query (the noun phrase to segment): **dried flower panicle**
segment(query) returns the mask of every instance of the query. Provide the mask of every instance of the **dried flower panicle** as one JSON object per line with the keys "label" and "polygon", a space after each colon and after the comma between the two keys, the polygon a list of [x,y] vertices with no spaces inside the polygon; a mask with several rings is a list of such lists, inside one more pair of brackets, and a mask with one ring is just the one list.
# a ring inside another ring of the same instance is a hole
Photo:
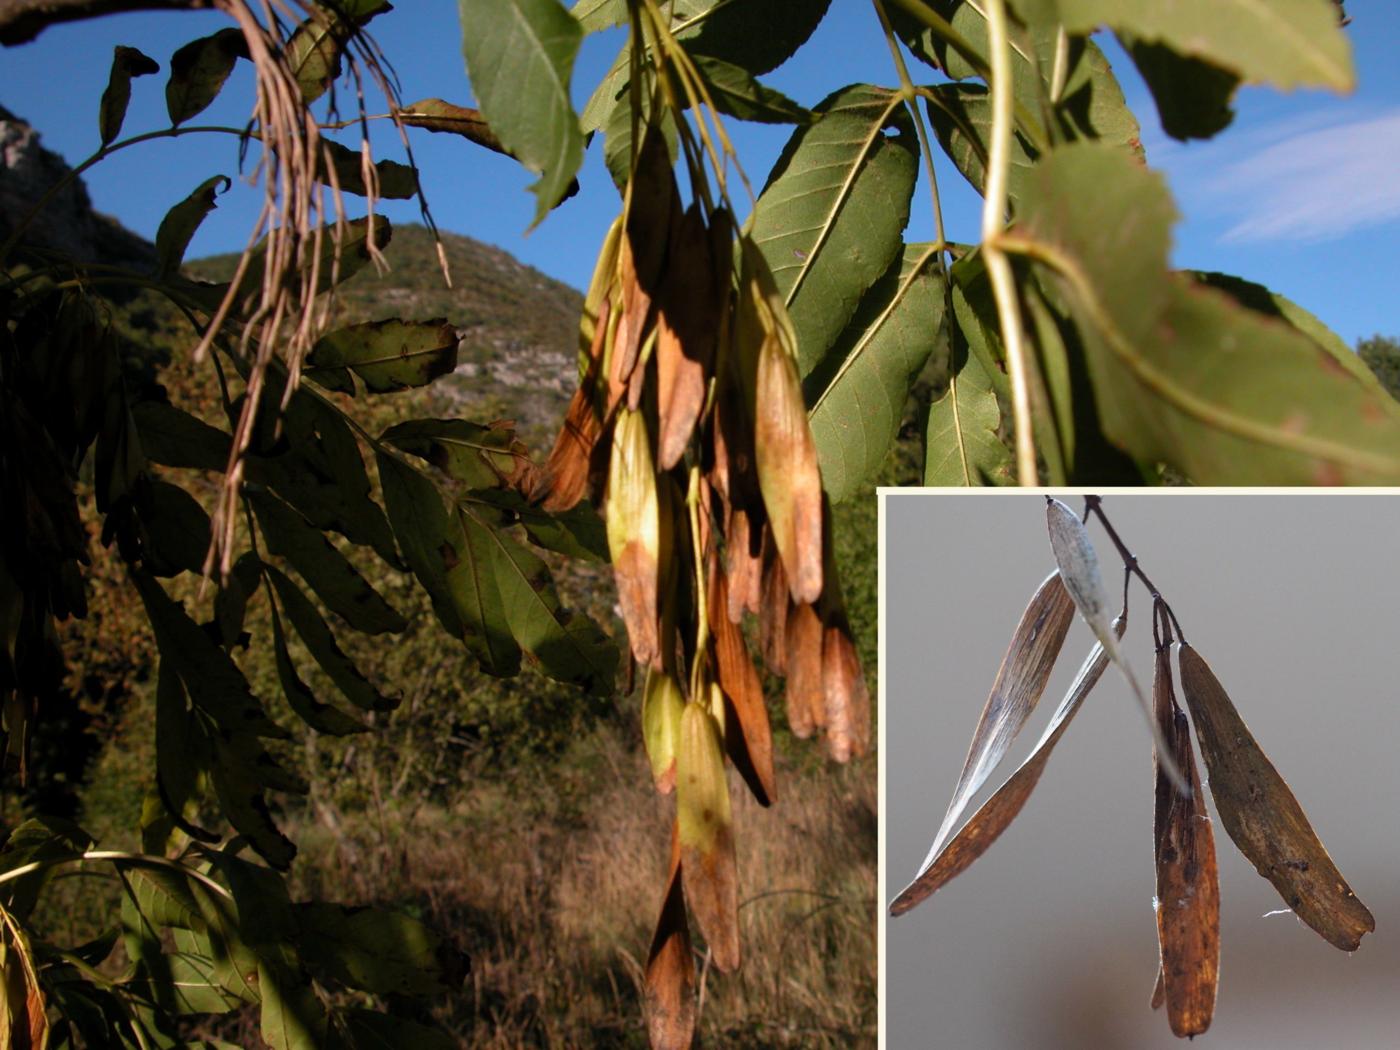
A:
{"label": "dried flower panicle", "polygon": [[[1126,669],[1118,643],[1126,629],[1128,585],[1135,574],[1152,595],[1156,653],[1150,710],[1154,741],[1155,797],[1153,831],[1160,963],[1151,1002],[1153,1008],[1165,1006],[1171,1031],[1184,1038],[1206,1032],[1214,1012],[1219,972],[1219,887],[1213,833],[1190,740],[1194,725],[1209,774],[1208,781],[1220,820],[1235,845],[1276,888],[1292,911],[1336,948],[1351,952],[1374,927],[1373,917],[1336,868],[1287,785],[1252,736],[1210,668],[1186,640],[1174,612],[1118,537],[1096,496],[1088,496],[1084,520],[1096,513],[1126,566],[1123,605],[1117,620],[1107,621],[1107,597],[1084,525],[1062,502],[1049,500],[1049,532],[1058,569],[1038,590],[1016,630],[979,723],[954,796],[929,853],[916,876],[891,902],[891,915],[905,914],[967,868],[993,844],[1020,812],[1044,770],[1052,750],[1110,661]],[[1057,601],[1064,608],[1077,608],[1096,635],[1096,643],[1032,753],[970,818],[958,825],[966,805],[1006,753],[1010,743],[1037,704],[1065,635],[1051,617]],[[1181,683],[1191,717],[1176,704],[1171,648],[1176,647]]]}

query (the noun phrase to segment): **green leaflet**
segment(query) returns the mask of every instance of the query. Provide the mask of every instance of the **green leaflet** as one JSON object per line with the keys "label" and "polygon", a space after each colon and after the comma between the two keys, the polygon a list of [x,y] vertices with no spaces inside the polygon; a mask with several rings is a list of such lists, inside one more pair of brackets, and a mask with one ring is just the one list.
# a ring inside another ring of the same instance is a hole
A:
{"label": "green leaflet", "polygon": [[152,462],[167,466],[221,471],[226,467],[233,443],[227,433],[164,401],[139,401],[132,405],[132,415],[139,433],[143,451]]}
{"label": "green leaflet", "polygon": [[358,907],[310,901],[292,906],[299,956],[311,969],[345,985],[382,995],[428,996],[441,989],[444,974],[438,956],[442,946],[440,938],[420,921],[402,914],[378,908]]}
{"label": "green leaflet", "polygon": [[528,502],[516,491],[497,489],[473,493],[473,499],[499,509],[521,524],[531,542],[537,546],[575,558],[606,563],[609,559],[605,525],[597,510],[586,500],[565,512],[546,512]]}
{"label": "green leaflet", "polygon": [[590,33],[624,24],[628,17],[627,0],[579,0],[570,10],[570,15],[577,20],[585,33]]}
{"label": "green leaflet", "polygon": [[389,517],[409,565],[432,600],[435,613],[449,634],[462,640],[490,674],[507,677],[519,671],[519,652],[504,617],[501,596],[492,570],[488,539],[476,528],[464,532],[461,514],[448,515],[437,487],[428,478],[392,455],[378,454],[378,465]]}
{"label": "green leaflet", "polygon": [[145,982],[139,982],[135,988],[171,1014],[180,1015],[213,1013],[223,1014],[241,1007],[242,1001],[220,985],[216,977],[212,960],[198,955],[177,952],[144,959],[143,964],[151,975]]}
{"label": "green leaflet", "polygon": [[761,83],[749,70],[709,55],[697,54],[692,60],[706,84],[712,101],[720,112],[738,119],[764,123],[807,123],[810,119],[810,113],[785,95]]}
{"label": "green leaflet", "polygon": [[161,803],[173,824],[194,838],[203,841],[218,841],[220,836],[191,824],[183,815],[190,802],[198,800],[201,775],[207,773],[212,762],[212,756],[207,737],[200,729],[187,705],[186,691],[173,665],[163,658],[158,666],[155,731],[157,788]]}
{"label": "green leaflet", "polygon": [[[728,0],[684,0],[670,5],[675,15],[671,30],[692,56],[705,55],[741,69],[754,78],[779,66],[807,40],[826,12],[831,0],[747,0],[739,4]],[[580,120],[585,133],[619,125],[618,109],[628,110],[631,44],[625,45],[583,109]],[[626,22],[626,4],[609,5],[585,0],[574,8],[588,31]]]}
{"label": "green leaflet", "polygon": [[393,426],[383,433],[382,440],[423,459],[471,489],[495,488],[504,484],[529,463],[528,453],[516,439],[514,427],[500,422],[482,425],[459,419],[425,419],[410,420]]}
{"label": "green leaflet", "polygon": [[289,735],[286,730],[270,720],[239,669],[226,652],[187,615],[182,604],[171,599],[154,579],[139,569],[132,569],[131,579],[142,599],[162,656],[181,677],[193,703],[221,727],[234,732],[249,732],[266,737],[286,739]]}
{"label": "green leaflet", "polygon": [[211,525],[207,514],[200,503],[182,487],[154,478],[137,495],[137,506],[145,531],[144,565],[156,576],[173,576],[183,571],[200,573],[211,544]]}
{"label": "green leaflet", "polygon": [[820,460],[823,485],[830,499],[837,503],[864,485],[883,463],[897,435],[913,381],[944,339],[943,322],[946,283],[937,251],[930,244],[907,244],[885,275],[866,292],[854,317],[827,357],[806,378],[803,395],[809,406],[809,422]]}
{"label": "green leaflet", "polygon": [[249,490],[248,495],[270,551],[289,562],[329,608],[357,630],[367,634],[398,633],[407,628],[407,621],[385,601],[344,555],[332,545],[321,531],[312,527],[303,516],[270,494]]}
{"label": "green leaflet", "polygon": [[[358,149],[353,150],[333,140],[322,138],[320,144],[328,153],[340,190],[362,196],[369,194],[362,166],[362,155]],[[386,158],[372,164],[376,174],[376,197],[387,199],[410,199],[416,195],[418,188],[417,173],[413,167]],[[329,174],[318,171],[318,178],[329,183]]]}
{"label": "green leaflet", "polygon": [[354,704],[364,710],[393,710],[398,704],[397,698],[385,698],[340,648],[331,630],[311,600],[284,574],[271,565],[264,568],[277,593],[287,617],[313,657],[340,691]]}
{"label": "green leaflet", "polygon": [[[356,438],[339,411],[311,393],[303,391],[294,394],[285,411],[279,414],[288,440],[274,448],[275,454],[248,456],[248,478],[266,485],[299,511],[318,529],[332,529],[357,544],[371,546],[390,566],[402,567],[385,513],[372,498],[370,480]],[[260,418],[266,422],[279,417],[276,408],[282,393],[267,386]]]}
{"label": "green leaflet", "polygon": [[440,376],[451,373],[456,368],[459,341],[454,326],[442,319],[418,322],[392,318],[352,325],[327,334],[318,341],[308,357],[308,376],[327,388],[354,395],[354,387],[347,370],[354,372],[371,392],[384,393],[424,386]]}
{"label": "green leaflet", "polygon": [[99,129],[101,141],[104,147],[110,144],[119,136],[129,103],[131,92],[131,80],[135,77],[156,74],[160,68],[156,62],[135,48],[119,45],[114,48],[108,84],[101,98],[99,113]]}
{"label": "green leaflet", "polygon": [[[0,852],[0,871],[9,872],[35,861],[55,862],[77,858],[93,847],[94,841],[82,828],[60,817],[41,816],[25,820],[13,829]],[[51,880],[54,872],[52,865],[46,865],[37,871],[7,880],[0,895],[6,909],[21,920],[29,918],[42,888]]]}
{"label": "green leaflet", "polygon": [[259,963],[257,970],[258,986],[261,992],[260,1034],[271,1050],[320,1050],[325,1045],[328,1023],[328,1017],[324,1006],[310,983],[294,979],[286,967],[264,961]]}
{"label": "green leaflet", "polygon": [[281,686],[290,707],[309,726],[318,732],[334,736],[346,735],[366,731],[369,727],[358,719],[336,707],[319,701],[298,674],[289,652],[280,617],[274,605],[271,609],[271,618],[275,660]]}
{"label": "green leaflet", "polygon": [[165,89],[167,109],[172,125],[178,125],[203,111],[216,98],[240,57],[247,59],[249,55],[246,41],[241,30],[231,27],[192,41],[177,50],[170,59],[170,76]]}
{"label": "green leaflet", "polygon": [[[458,507],[458,515],[469,535],[489,545],[506,622],[519,645],[538,659],[542,671],[553,679],[579,685],[593,694],[608,694],[612,689],[619,654],[608,635],[583,613],[561,607],[545,562],[502,530],[490,527],[481,521],[479,508],[464,504]],[[474,532],[468,522],[474,522],[479,531]]]}
{"label": "green leaflet", "polygon": [[1229,125],[1235,116],[1230,103],[1241,81],[1237,75],[1200,59],[1183,55],[1163,44],[1143,41],[1127,33],[1118,33],[1120,42],[1128,52],[1151,92],[1164,130],[1178,140],[1210,138]]}
{"label": "green leaflet", "polygon": [[570,101],[570,82],[574,61],[584,33],[558,0],[459,0],[464,52],[473,90],[482,112],[501,144],[527,168],[542,177],[530,187],[538,198],[533,227],[563,198],[583,159],[583,135]]}
{"label": "green leaflet", "polygon": [[1007,382],[996,365],[988,334],[967,301],[965,290],[954,282],[951,297],[956,323],[952,334],[948,386],[942,397],[930,404],[925,432],[924,485],[936,486],[1008,485],[1016,482],[1011,451],[1001,439],[1002,419],[998,393]]}
{"label": "green leaflet", "polygon": [[775,69],[807,41],[826,13],[831,0],[747,0],[737,3],[720,0],[675,0],[672,7],[677,23],[672,29],[691,53],[711,56],[746,69],[753,75],[761,75]]}
{"label": "green leaflet", "polygon": [[[987,88],[979,84],[948,83],[930,88],[932,96],[925,100],[928,117],[937,140],[959,171],[979,194],[983,193],[992,122],[992,108]],[[1021,196],[1026,178],[1040,153],[1018,130],[1012,133],[1007,183],[1008,197],[1014,208]]]}
{"label": "green leaflet", "polygon": [[286,58],[301,89],[304,103],[313,102],[326,92],[340,71],[342,54],[356,27],[362,26],[376,16],[392,9],[387,0],[340,0],[334,5],[345,18],[323,5],[315,6],[313,17],[304,20],[292,35],[286,47]]}
{"label": "green leaflet", "polygon": [[[1072,36],[1066,43],[1064,85],[1051,111],[1054,137],[1067,140],[1098,139],[1121,144],[1140,152],[1139,126],[1101,49],[1091,40]],[[984,0],[928,0],[931,10],[949,22],[976,58],[975,64],[947,44],[945,40],[907,12],[893,5],[888,8],[894,28],[917,58],[957,80],[980,76],[988,66],[989,37]],[[1050,137],[1045,126],[1057,54],[1057,30],[1052,26],[1037,26],[1023,32],[1013,28],[1012,61],[1019,133],[1038,152]]]}
{"label": "green leaflet", "polygon": [[130,890],[143,917],[155,926],[199,930],[204,930],[204,922],[187,878],[166,868],[152,865],[120,863],[119,867],[124,873],[124,883]]}
{"label": "green leaflet", "polygon": [[1219,293],[1167,272],[1167,248],[1173,208],[1164,184],[1119,151],[1086,145],[1058,150],[1037,166],[1018,231],[1055,262],[1054,273],[1083,336],[1097,405],[1106,435],[1141,461],[1169,463],[1200,484],[1281,484],[1391,483],[1400,478],[1400,426],[1393,400],[1295,327],[1263,317]]}
{"label": "green leaflet", "polygon": [[767,262],[797,334],[800,371],[804,376],[824,358],[855,312],[861,296],[887,270],[900,251],[917,170],[913,124],[896,91],[857,84],[833,93],[814,110],[815,122],[797,130],[786,145],[756,205],[747,232]]}
{"label": "green leaflet", "polygon": [[[1230,275],[1214,272],[1187,272],[1199,283],[1225,293],[1242,305],[1264,316],[1282,320],[1309,337],[1363,385],[1376,392],[1384,392],[1385,388],[1352,348],[1313,314],[1280,294],[1254,282]],[[1387,404],[1393,415],[1400,407]]]}
{"label": "green leaflet", "polygon": [[156,235],[157,280],[177,275],[191,239],[206,216],[217,206],[215,199],[218,193],[226,192],[232,183],[226,176],[218,175],[205,180],[185,199],[172,207],[162,220]]}
{"label": "green leaflet", "polygon": [[1147,42],[1161,42],[1184,56],[1199,58],[1238,75],[1247,82],[1268,83],[1283,89],[1304,86],[1328,87],[1340,91],[1350,91],[1355,82],[1349,44],[1340,28],[1335,5],[1328,0],[1178,0],[1166,4],[1155,0],[1012,0],[1013,6],[1029,25],[1046,29],[1062,23],[1070,33],[1088,33],[1103,24]]}
{"label": "green leaflet", "polygon": [[256,852],[275,868],[286,871],[297,854],[296,846],[280,831],[273,820],[259,783],[239,766],[216,762],[211,770],[211,779],[223,813],[238,832],[246,837]]}

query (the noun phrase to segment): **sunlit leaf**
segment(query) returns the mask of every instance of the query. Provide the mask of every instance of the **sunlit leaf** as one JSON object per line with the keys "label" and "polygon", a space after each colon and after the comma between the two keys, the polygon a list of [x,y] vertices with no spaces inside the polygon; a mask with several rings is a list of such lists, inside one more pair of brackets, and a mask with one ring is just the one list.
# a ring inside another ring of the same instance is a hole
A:
{"label": "sunlit leaf", "polygon": [[947,337],[942,328],[945,298],[940,259],[930,244],[906,245],[887,273],[866,292],[854,316],[829,353],[808,375],[803,383],[804,397],[809,407],[809,423],[819,456],[823,486],[833,503],[843,500],[868,481],[882,465],[897,437],[913,381]]}
{"label": "sunlit leaf", "polygon": [[1165,4],[1152,0],[1011,0],[1016,10],[1031,26],[1051,28],[1060,23],[1071,33],[1086,33],[1105,25],[1147,42],[1160,42],[1182,55],[1203,59],[1252,83],[1269,83],[1284,89],[1302,86],[1328,87],[1343,92],[1355,85],[1349,43],[1341,29],[1335,7],[1329,0],[1271,0],[1267,4],[1252,0],[1178,0]]}
{"label": "sunlit leaf", "polygon": [[798,129],[783,150],[756,205],[747,233],[767,262],[797,334],[800,371],[804,376],[825,358],[855,312],[862,295],[890,267],[900,251],[917,169],[913,124],[896,91],[857,84],[830,95],[814,109],[815,122]]}
{"label": "sunlit leaf", "polygon": [[1391,399],[1293,326],[1264,318],[1219,293],[1168,273],[1166,263],[1172,204],[1162,181],[1117,151],[1091,146],[1073,146],[1056,151],[1036,168],[1019,231],[1041,251],[1073,312],[1084,341],[1097,407],[1106,435],[1141,460],[1168,463],[1199,484],[1297,484],[1374,483],[1400,478],[1400,422]]}
{"label": "sunlit leaf", "polygon": [[346,369],[354,372],[371,392],[384,393],[424,386],[441,376],[451,373],[457,364],[459,342],[455,327],[442,319],[414,322],[391,318],[386,320],[360,323],[328,333],[317,342],[308,358],[308,376],[333,389],[353,394]]}
{"label": "sunlit leaf", "polygon": [[711,56],[701,54],[694,57],[697,70],[704,80],[715,107],[722,113],[743,120],[765,123],[806,123],[810,118],[809,112],[783,94],[763,84],[747,69]]}
{"label": "sunlit leaf", "polygon": [[538,199],[532,226],[539,223],[562,198],[582,162],[583,136],[570,99],[570,79],[583,32],[558,0],[459,0],[465,57],[474,92],[486,118],[503,146],[527,168],[542,177],[530,187]]}

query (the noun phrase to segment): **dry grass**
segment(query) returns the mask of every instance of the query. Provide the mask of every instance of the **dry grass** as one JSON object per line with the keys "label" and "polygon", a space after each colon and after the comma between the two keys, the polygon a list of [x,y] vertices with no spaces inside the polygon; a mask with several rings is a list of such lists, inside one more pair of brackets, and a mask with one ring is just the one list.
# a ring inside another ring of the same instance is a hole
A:
{"label": "dry grass", "polygon": [[[665,872],[671,803],[652,792],[644,760],[614,727],[595,731],[535,782],[465,784],[452,810],[420,808],[407,823],[396,814],[324,815],[322,821],[288,829],[303,848],[295,873],[295,895],[401,906],[443,930],[470,958],[470,972],[461,993],[440,1006],[436,1016],[467,1048],[644,1046],[640,1007],[641,974]],[[848,1047],[875,1044],[875,890],[876,794],[873,761],[852,769],[781,770],[781,801],[772,811],[758,808],[736,778],[732,784],[736,803],[745,963],[733,976],[710,972],[697,937],[703,1003],[701,1037],[707,1045],[762,1047]]]}

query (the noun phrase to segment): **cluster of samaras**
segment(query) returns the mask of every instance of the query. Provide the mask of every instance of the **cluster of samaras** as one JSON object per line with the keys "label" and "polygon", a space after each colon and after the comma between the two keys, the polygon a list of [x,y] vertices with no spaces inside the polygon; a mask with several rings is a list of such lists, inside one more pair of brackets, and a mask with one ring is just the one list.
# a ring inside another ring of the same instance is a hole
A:
{"label": "cluster of samaras", "polygon": [[588,495],[603,506],[622,615],[636,664],[646,669],[643,710],[646,744],[659,790],[677,796],[670,878],[648,968],[648,1000],[654,1044],[686,1045],[694,1024],[693,971],[685,915],[687,901],[719,970],[739,966],[738,903],[726,755],[764,806],[775,798],[771,737],[761,682],[740,627],[745,612],[756,613],[762,658],[773,673],[786,674],[786,705],[792,732],[804,738],[821,728],[836,760],[864,753],[869,736],[869,701],[834,570],[818,463],[795,363],[795,340],[782,300],[760,255],[741,234],[738,266],[729,211],[698,201],[683,210],[664,140],[653,130],[644,137],[621,216],[606,240],[585,306],[583,376],[546,467],[546,510],[564,510]]}

